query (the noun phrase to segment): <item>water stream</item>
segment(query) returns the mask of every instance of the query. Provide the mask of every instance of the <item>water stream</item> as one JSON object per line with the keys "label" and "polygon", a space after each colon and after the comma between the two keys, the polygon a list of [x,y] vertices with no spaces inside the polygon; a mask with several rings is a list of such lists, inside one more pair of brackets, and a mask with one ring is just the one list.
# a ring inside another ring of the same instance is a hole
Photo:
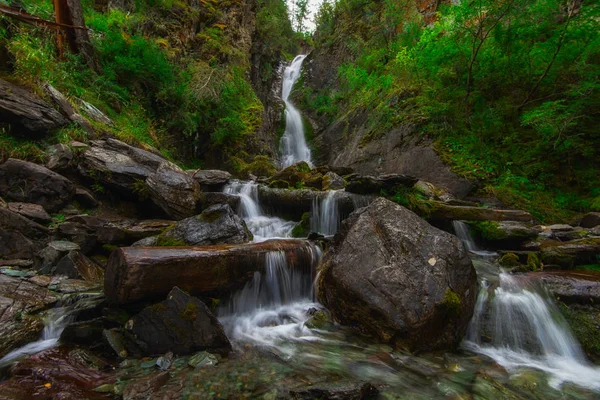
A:
{"label": "water stream", "polygon": [[312,166],[311,159],[311,153],[306,141],[302,117],[298,109],[292,103],[289,97],[295,83],[299,77],[301,72],[302,64],[306,56],[304,55],[297,55],[290,65],[285,68],[282,85],[282,99],[285,104],[286,127],[280,143],[281,161],[281,167],[285,168],[293,164],[301,161],[305,161]]}

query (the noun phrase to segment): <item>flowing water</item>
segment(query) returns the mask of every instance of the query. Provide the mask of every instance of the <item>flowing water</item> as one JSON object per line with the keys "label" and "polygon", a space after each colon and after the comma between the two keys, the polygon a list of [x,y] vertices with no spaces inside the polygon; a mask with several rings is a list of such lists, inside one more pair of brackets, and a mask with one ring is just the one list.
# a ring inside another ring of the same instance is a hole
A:
{"label": "flowing water", "polygon": [[232,181],[225,187],[224,192],[230,194],[237,195],[240,199],[240,214],[246,223],[249,230],[253,233],[255,242],[259,242],[274,238],[291,238],[291,233],[297,222],[287,221],[277,217],[265,215],[259,202],[258,195],[258,184],[252,181],[247,182],[237,181]]}
{"label": "flowing water", "polygon": [[302,117],[298,109],[292,103],[289,98],[291,92],[295,83],[299,77],[301,72],[302,64],[306,56],[304,55],[297,55],[290,65],[285,68],[282,85],[282,99],[285,104],[285,109],[286,127],[280,143],[281,161],[281,167],[285,168],[293,164],[301,161],[305,161],[312,166],[311,159],[311,153],[306,142]]}
{"label": "flowing water", "polygon": [[314,197],[311,207],[311,231],[319,233],[326,236],[333,236],[338,232],[342,220],[348,216],[348,209],[344,215],[340,202],[350,199],[352,206],[352,210],[367,206],[374,198],[373,196],[361,195],[346,192],[343,190],[329,190]]}

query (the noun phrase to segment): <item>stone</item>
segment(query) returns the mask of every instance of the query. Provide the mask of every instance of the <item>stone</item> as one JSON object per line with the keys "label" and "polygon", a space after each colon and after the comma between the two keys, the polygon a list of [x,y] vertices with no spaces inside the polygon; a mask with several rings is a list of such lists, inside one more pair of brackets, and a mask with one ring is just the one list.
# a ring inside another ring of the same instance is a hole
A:
{"label": "stone", "polygon": [[103,330],[102,335],[105,341],[116,354],[119,358],[124,358],[128,357],[128,352],[126,346],[126,341],[122,332],[118,329],[114,328],[109,330]]}
{"label": "stone", "polygon": [[76,279],[64,279],[59,282],[54,289],[56,292],[63,293],[76,293],[92,291],[96,291],[101,289],[101,285],[96,281],[88,281]]}
{"label": "stone", "polygon": [[231,245],[221,245],[197,247],[124,247],[114,250],[110,255],[105,274],[104,286],[107,299],[110,303],[123,304],[131,303],[141,300],[165,297],[174,286],[180,287],[193,295],[204,295],[217,292],[226,293],[242,288],[244,284],[252,279],[256,271],[264,272],[266,268],[265,254],[274,251],[283,252],[288,260],[292,260],[295,265],[311,265],[313,252],[307,241],[286,239],[275,239],[263,242]]}
{"label": "stone", "polygon": [[11,259],[33,259],[39,247],[46,241],[49,234],[49,229],[5,208],[0,208],[0,258]]}
{"label": "stone", "polygon": [[595,274],[583,271],[550,271],[548,272],[528,274],[534,279],[541,282],[550,292],[562,302],[569,304],[573,303],[595,305],[600,304],[600,274]]}
{"label": "stone", "polygon": [[476,274],[467,252],[461,242],[455,236],[433,227],[407,209],[383,198],[378,198],[368,206],[354,212],[344,221],[332,247],[328,250],[319,273],[318,288],[319,299],[327,307],[338,322],[350,326],[363,333],[372,335],[396,347],[417,351],[453,348],[462,339],[473,312],[477,290]]}
{"label": "stone", "polygon": [[140,343],[143,350],[149,355],[162,354],[171,351],[178,355],[185,355],[202,350],[208,349],[227,354],[231,349],[231,345],[224,332],[222,325],[203,302],[185,293],[175,286],[168,295],[166,300],[153,306],[147,307],[127,322],[126,329],[132,332]]}
{"label": "stone", "polygon": [[41,287],[18,278],[0,274],[0,338],[0,358],[13,349],[37,339],[42,331],[44,323],[35,314],[49,307],[58,300],[54,294],[45,288]]}
{"label": "stone", "polygon": [[566,232],[571,231],[575,228],[571,226],[566,224],[555,224],[553,225],[548,226],[548,229],[554,232]]}
{"label": "stone", "polygon": [[154,394],[169,381],[169,371],[157,371],[145,376],[128,382],[123,389],[123,393],[122,394],[123,400],[143,400],[155,398]]}
{"label": "stone", "polygon": [[89,138],[95,138],[95,132],[89,121],[79,114],[75,110],[66,97],[49,83],[45,83],[43,86],[45,92],[47,93],[63,115],[70,120],[78,124],[81,128],[85,130]]}
{"label": "stone", "polygon": [[205,351],[201,351],[191,356],[188,362],[188,365],[193,368],[197,368],[199,369],[207,367],[214,366],[218,364],[218,360],[216,356]]}
{"label": "stone", "polygon": [[345,185],[344,179],[340,176],[334,172],[330,171],[323,175],[322,182],[322,190],[337,190],[344,189]]}
{"label": "stone", "polygon": [[203,191],[213,191],[217,192],[222,190],[225,185],[230,181],[232,177],[230,173],[226,171],[216,170],[196,170],[192,175],[194,179],[199,183]]}
{"label": "stone", "polygon": [[84,189],[80,188],[76,188],[73,196],[73,200],[78,202],[82,206],[86,208],[96,208],[99,204],[95,197],[88,191]]}
{"label": "stone", "polygon": [[152,236],[140,240],[135,242],[130,246],[132,247],[146,247],[157,246],[158,240],[158,236]]}
{"label": "stone", "polygon": [[101,123],[111,126],[115,126],[114,125],[113,121],[108,117],[100,110],[92,104],[81,99],[77,99],[78,104],[81,111],[86,115],[95,121]]}
{"label": "stone", "polygon": [[523,244],[537,238],[539,231],[535,228],[523,222],[513,221],[486,221],[482,223],[475,222],[470,224],[476,235],[485,242],[486,247],[497,249],[505,249],[517,250],[522,248]]}
{"label": "stone", "polygon": [[196,214],[201,194],[200,186],[195,180],[184,172],[178,167],[171,163],[167,162],[160,164],[155,173],[149,175],[146,181],[150,197],[154,203],[163,209],[166,214],[176,219],[182,219],[192,216]]}
{"label": "stone", "polygon": [[429,201],[431,211],[430,218],[434,220],[442,220],[483,221],[509,221],[530,222],[534,220],[533,216],[526,211],[518,210],[509,210],[491,209],[482,207],[464,206],[455,206],[449,205],[443,202],[435,201]]}
{"label": "stone", "polygon": [[290,390],[289,394],[292,399],[301,400],[319,399],[336,400],[374,400],[379,398],[379,391],[376,387],[369,383],[357,382],[346,384],[342,384],[328,383]]}
{"label": "stone", "polygon": [[57,212],[67,205],[73,196],[75,189],[71,181],[64,177],[42,166],[24,161],[10,158],[4,164],[0,165],[0,194],[7,199],[17,202],[32,203],[40,205],[49,212]]}
{"label": "stone", "polygon": [[59,261],[53,270],[53,274],[58,275],[64,275],[70,278],[77,279],[82,279],[88,281],[102,281],[104,277],[104,272],[103,268],[77,250],[72,250]]}
{"label": "stone", "polygon": [[173,360],[174,356],[172,352],[168,352],[163,356],[159,357],[156,361],[155,366],[160,370],[164,371],[169,369],[173,364]]}
{"label": "stone", "polygon": [[22,131],[40,134],[45,134],[53,130],[66,125],[69,122],[49,104],[32,92],[20,86],[15,85],[4,80],[0,79],[0,119],[4,122],[14,126],[14,132]]}
{"label": "stone", "polygon": [[48,156],[48,160],[46,164],[46,168],[53,170],[61,170],[67,168],[73,159],[73,154],[71,150],[67,145],[63,144],[57,144],[48,148],[47,152]]}
{"label": "stone", "polygon": [[200,196],[199,209],[203,210],[217,204],[227,204],[234,210],[238,210],[241,200],[239,196],[234,195],[226,193],[218,192],[202,192]]}
{"label": "stone", "polygon": [[252,239],[252,235],[249,231],[244,221],[238,215],[234,213],[230,206],[226,204],[217,204],[206,209],[199,215],[182,220],[176,223],[172,228],[168,229],[157,238],[157,245],[192,245],[197,246],[223,244],[236,244],[247,243]]}
{"label": "stone", "polygon": [[69,144],[69,145],[73,150],[77,151],[81,151],[89,149],[90,147],[88,144],[77,141],[71,141]]}
{"label": "stone", "polygon": [[589,238],[565,242],[549,241],[543,242],[540,246],[540,258],[544,265],[553,265],[568,269],[577,265],[592,264],[597,263],[597,256],[600,252],[600,238]]}
{"label": "stone", "polygon": [[12,202],[7,205],[9,210],[13,212],[17,213],[25,217],[39,222],[46,223],[51,221],[52,219],[43,207],[37,204]]}
{"label": "stone", "polygon": [[399,174],[385,174],[377,177],[369,176],[354,175],[347,178],[346,191],[359,194],[379,194],[383,190],[391,191],[396,187],[401,186],[411,188],[417,183],[418,179],[411,176]]}
{"label": "stone", "polygon": [[593,228],[600,225],[600,212],[592,212],[585,214],[582,218],[579,225],[583,228]]}

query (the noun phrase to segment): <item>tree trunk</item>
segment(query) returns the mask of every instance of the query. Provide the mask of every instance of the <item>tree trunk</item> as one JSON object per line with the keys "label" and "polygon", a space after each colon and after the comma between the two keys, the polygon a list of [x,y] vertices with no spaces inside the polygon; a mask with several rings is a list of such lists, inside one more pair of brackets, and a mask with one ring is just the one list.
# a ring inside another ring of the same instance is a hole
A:
{"label": "tree trunk", "polygon": [[431,219],[454,220],[477,221],[513,221],[528,222],[534,219],[528,212],[520,210],[503,210],[464,206],[452,206],[439,202],[430,202],[432,209],[430,216]]}
{"label": "tree trunk", "polygon": [[57,23],[73,27],[65,27],[57,32],[57,44],[60,56],[65,54],[67,45],[69,50],[76,54],[81,54],[87,65],[96,72],[100,72],[99,66],[94,56],[93,48],[90,42],[89,33],[87,29],[75,28],[74,27],[85,27],[85,23],[81,4],[79,0],[54,0],[55,18]]}

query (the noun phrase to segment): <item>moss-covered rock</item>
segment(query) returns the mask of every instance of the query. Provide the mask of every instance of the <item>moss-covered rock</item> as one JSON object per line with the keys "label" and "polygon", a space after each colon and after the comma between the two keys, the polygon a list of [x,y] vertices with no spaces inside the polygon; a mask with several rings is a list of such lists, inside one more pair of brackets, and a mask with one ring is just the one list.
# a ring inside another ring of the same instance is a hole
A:
{"label": "moss-covered rock", "polygon": [[284,189],[289,189],[290,187],[289,183],[287,181],[283,180],[272,180],[274,181],[270,181],[268,186],[271,188]]}
{"label": "moss-covered rock", "polygon": [[517,267],[521,265],[519,261],[519,257],[516,254],[512,253],[507,253],[500,258],[499,263],[501,266],[506,267]]}
{"label": "moss-covered rock", "polygon": [[292,233],[292,237],[297,238],[307,238],[310,232],[310,222],[311,214],[307,212],[303,214],[300,222],[293,228]]}
{"label": "moss-covered rock", "polygon": [[541,265],[541,262],[537,253],[533,252],[530,252],[527,256],[527,266],[531,271],[535,271],[540,269]]}
{"label": "moss-covered rock", "polygon": [[596,306],[588,306],[576,304],[567,305],[561,302],[559,305],[560,310],[569,324],[572,331],[575,336],[580,343],[584,351],[591,360],[597,363],[600,362],[600,336],[598,333],[600,325],[600,307]]}

